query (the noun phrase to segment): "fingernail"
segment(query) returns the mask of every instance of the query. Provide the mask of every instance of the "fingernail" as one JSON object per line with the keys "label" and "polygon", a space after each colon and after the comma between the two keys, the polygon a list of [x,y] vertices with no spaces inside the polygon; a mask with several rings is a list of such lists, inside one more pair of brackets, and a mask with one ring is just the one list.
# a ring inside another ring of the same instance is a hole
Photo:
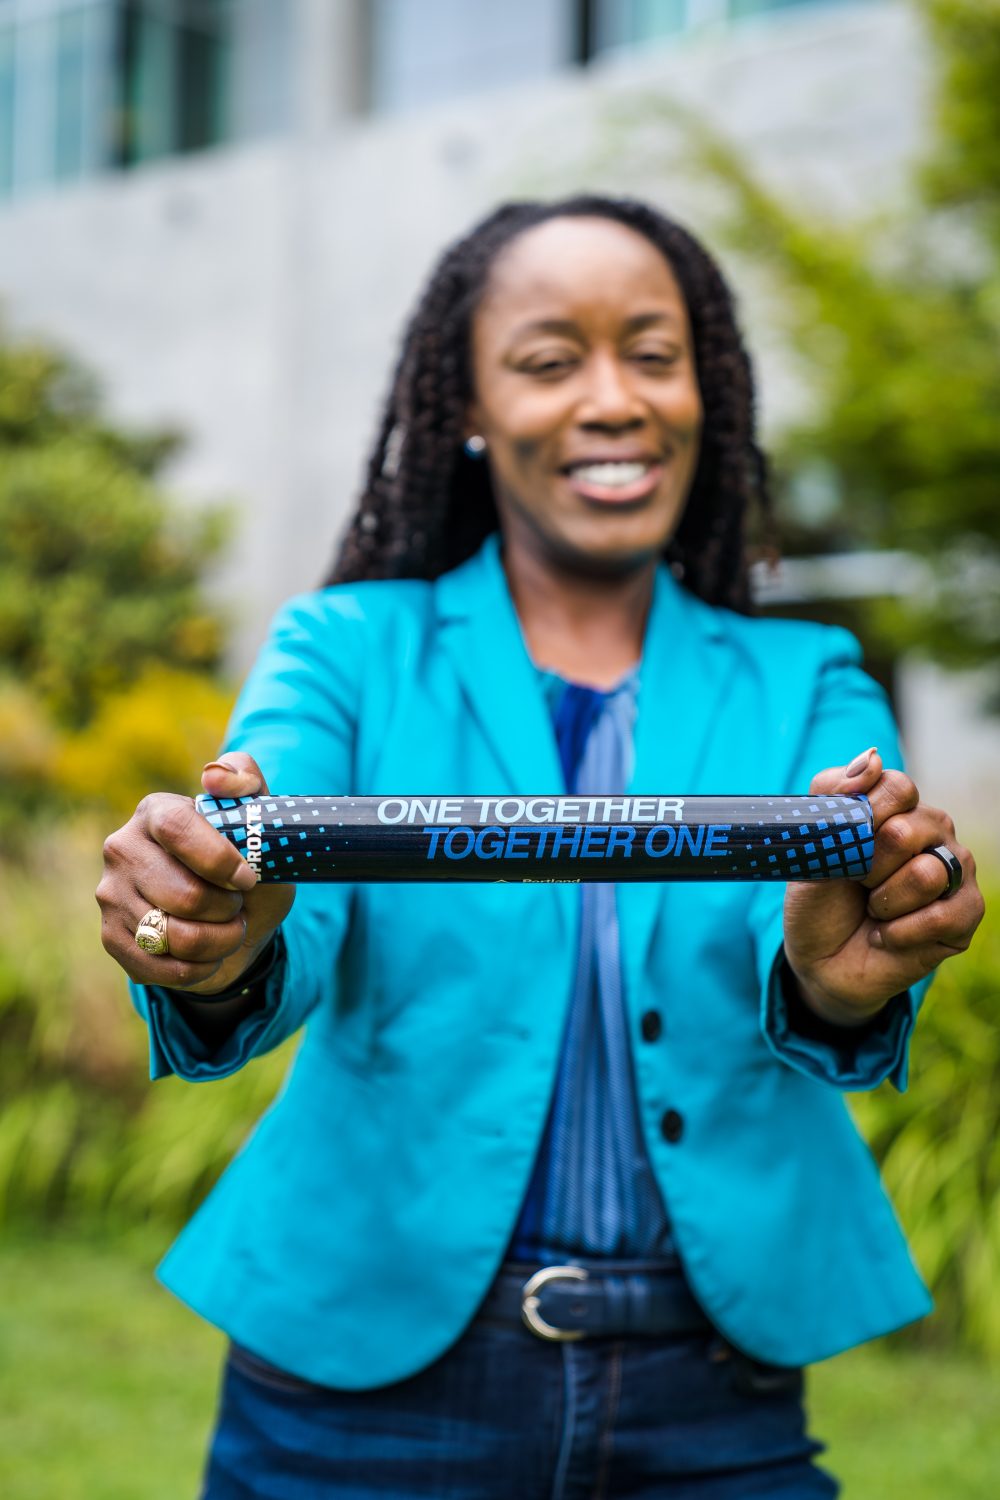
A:
{"label": "fingernail", "polygon": [[213,769],[218,769],[231,774],[239,774],[239,768],[223,760],[206,763],[203,768],[203,772]]}
{"label": "fingernail", "polygon": [[880,928],[876,927],[871,930],[869,937],[869,945],[877,949],[884,949],[884,940]]}
{"label": "fingernail", "polygon": [[873,746],[855,758],[846,768],[846,776],[851,777],[857,776],[863,772],[869,764],[871,757],[876,751],[877,747]]}
{"label": "fingernail", "polygon": [[254,888],[258,879],[257,871],[250,864],[243,862],[232,875],[232,884],[241,890],[248,891]]}

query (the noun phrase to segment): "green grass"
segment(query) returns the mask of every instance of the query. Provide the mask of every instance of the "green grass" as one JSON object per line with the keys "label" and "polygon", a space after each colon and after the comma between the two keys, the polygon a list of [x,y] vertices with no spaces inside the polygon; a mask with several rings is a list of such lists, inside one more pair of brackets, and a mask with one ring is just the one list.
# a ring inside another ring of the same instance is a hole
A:
{"label": "green grass", "polygon": [[937,1353],[890,1353],[878,1345],[863,1347],[812,1368],[808,1377],[812,1428],[830,1449],[821,1462],[842,1480],[845,1500],[995,1500],[1000,1494],[1000,1376],[967,1358]]}
{"label": "green grass", "polygon": [[[0,1494],[7,1500],[193,1500],[212,1419],[224,1341],[160,1289],[149,1272],[156,1252],[144,1241],[113,1244],[57,1238],[9,1243],[0,1250]],[[1000,1494],[1000,1376],[957,1356],[898,1353],[870,1346],[814,1368],[810,1375],[812,1427],[830,1445],[825,1463],[843,1479],[845,1500],[987,1500]]]}
{"label": "green grass", "polygon": [[187,1312],[152,1280],[148,1247],[132,1245],[130,1253],[94,1244],[54,1240],[6,1246],[0,1253],[0,1494],[7,1500],[183,1500],[196,1494],[203,1445],[211,1421],[223,1338]]}

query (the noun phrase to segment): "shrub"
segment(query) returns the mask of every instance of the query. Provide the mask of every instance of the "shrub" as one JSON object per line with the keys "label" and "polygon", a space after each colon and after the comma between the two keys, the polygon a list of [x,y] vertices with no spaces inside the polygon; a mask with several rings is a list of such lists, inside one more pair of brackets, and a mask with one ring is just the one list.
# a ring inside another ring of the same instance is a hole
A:
{"label": "shrub", "polygon": [[926,1002],[914,1037],[910,1088],[902,1096],[889,1086],[853,1098],[854,1113],[881,1164],[883,1177],[910,1238],[918,1265],[931,1285],[937,1304],[936,1318],[916,1336],[945,1335],[1000,1362],[1000,1100],[1000,931],[987,918],[967,955],[942,965]]}
{"label": "shrub", "polygon": [[103,698],[133,680],[153,660],[187,671],[213,671],[222,657],[222,619],[204,601],[199,580],[220,549],[227,528],[219,510],[193,512],[170,502],[156,481],[156,472],[178,443],[174,437],[132,438],[100,424],[97,399],[83,373],[53,353],[0,344],[0,531],[5,540],[0,563],[0,669],[17,677],[61,724],[85,725]]}
{"label": "shrub", "polygon": [[170,1079],[153,1086],[148,1083],[145,1031],[130,1007],[123,976],[100,947],[94,891],[100,872],[103,823],[78,817],[70,822],[37,830],[28,855],[19,865],[0,860],[0,903],[5,915],[0,945],[0,1222],[46,1223],[62,1218],[126,1225],[153,1219],[166,1229],[178,1226],[189,1215],[272,1097],[290,1057],[288,1048],[207,1089]]}
{"label": "shrub", "polygon": [[130,816],[140,799],[152,790],[171,790],[190,794],[203,763],[218,754],[233,696],[206,677],[154,663],[126,687],[105,697],[84,729],[64,737],[52,764],[51,783],[54,790],[74,803],[104,808],[120,822]]}

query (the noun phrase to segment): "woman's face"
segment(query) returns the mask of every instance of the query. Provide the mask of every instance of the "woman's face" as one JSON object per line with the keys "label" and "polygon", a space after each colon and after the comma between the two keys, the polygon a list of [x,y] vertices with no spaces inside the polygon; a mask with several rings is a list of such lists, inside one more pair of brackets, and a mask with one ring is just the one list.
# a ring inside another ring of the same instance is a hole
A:
{"label": "woman's face", "polygon": [[647,238],[615,221],[594,216],[554,218],[524,232],[498,255],[472,325],[474,396],[468,412],[467,434],[482,434],[506,545],[527,546],[540,560],[593,573],[627,572],[659,554],[677,527],[695,473],[703,415],[686,306],[670,265]]}

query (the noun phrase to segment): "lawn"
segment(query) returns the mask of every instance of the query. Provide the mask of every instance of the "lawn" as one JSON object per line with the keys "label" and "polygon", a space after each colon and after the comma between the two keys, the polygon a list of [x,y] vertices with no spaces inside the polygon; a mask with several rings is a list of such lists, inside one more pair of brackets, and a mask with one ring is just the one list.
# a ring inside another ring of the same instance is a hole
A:
{"label": "lawn", "polygon": [[[158,1287],[149,1272],[154,1253],[146,1241],[106,1246],[60,1239],[9,1243],[0,1250],[0,1494],[7,1500],[194,1500],[202,1454],[212,1416],[223,1341]],[[1000,1375],[956,1357],[893,1353],[871,1346],[813,1368],[810,1378],[814,1430],[830,1444],[826,1462],[843,1479],[845,1500],[989,1500],[1000,1494]]]}

